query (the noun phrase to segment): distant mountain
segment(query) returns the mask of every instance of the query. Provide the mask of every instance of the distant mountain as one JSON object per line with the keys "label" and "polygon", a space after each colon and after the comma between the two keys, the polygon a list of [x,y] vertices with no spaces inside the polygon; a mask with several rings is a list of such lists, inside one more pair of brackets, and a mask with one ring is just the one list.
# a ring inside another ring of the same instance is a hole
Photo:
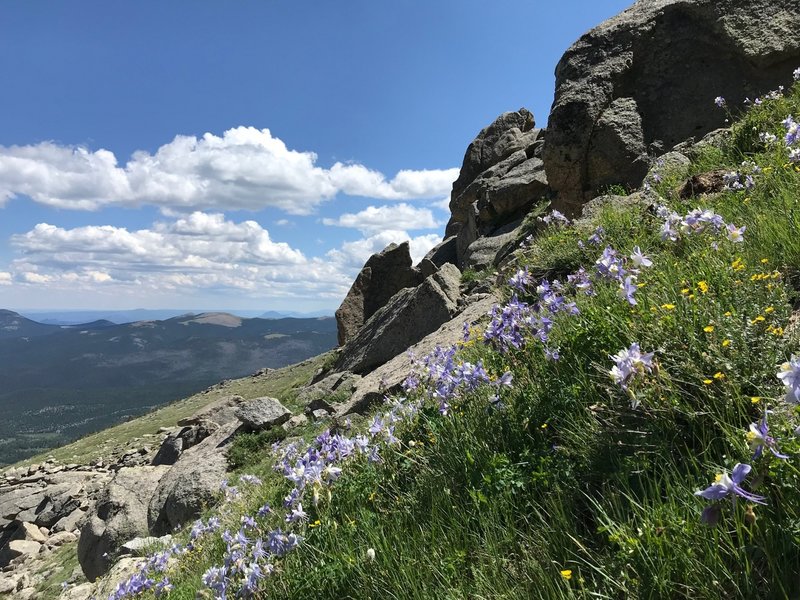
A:
{"label": "distant mountain", "polygon": [[330,311],[318,311],[306,313],[291,311],[286,312],[276,311],[268,311],[259,315],[259,318],[269,319],[284,318],[290,317],[293,318],[308,318],[329,317],[333,316]]}
{"label": "distant mountain", "polygon": [[17,313],[7,310],[0,310],[0,339],[28,337],[34,337],[53,334],[60,329],[58,326],[44,324],[28,319]]}
{"label": "distant mountain", "polygon": [[334,318],[282,319],[244,318],[226,313],[186,314],[163,320],[144,320],[119,325],[104,319],[70,326],[37,323],[11,311],[0,311],[0,415],[0,464],[13,461],[138,414],[165,402],[196,392],[223,379],[244,376],[265,367],[275,368],[294,363],[329,350],[336,344],[336,324]]}

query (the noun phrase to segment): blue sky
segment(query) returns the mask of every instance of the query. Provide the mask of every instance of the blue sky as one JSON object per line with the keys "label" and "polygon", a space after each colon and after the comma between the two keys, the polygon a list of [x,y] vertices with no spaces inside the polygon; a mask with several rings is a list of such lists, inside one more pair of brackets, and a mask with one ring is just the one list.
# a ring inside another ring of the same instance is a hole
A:
{"label": "blue sky", "polygon": [[448,216],[447,197],[469,141],[501,112],[526,106],[544,127],[553,93],[553,70],[563,51],[585,31],[628,6],[631,0],[495,1],[236,1],[44,2],[19,0],[0,9],[0,308],[155,308],[307,311],[336,308],[366,257],[393,241],[411,240],[416,259],[440,239]]}

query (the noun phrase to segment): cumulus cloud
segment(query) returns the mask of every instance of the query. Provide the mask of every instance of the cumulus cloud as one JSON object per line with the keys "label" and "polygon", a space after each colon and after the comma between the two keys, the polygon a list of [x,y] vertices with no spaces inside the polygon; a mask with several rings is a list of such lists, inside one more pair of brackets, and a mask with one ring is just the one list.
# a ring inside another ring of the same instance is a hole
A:
{"label": "cumulus cloud", "polygon": [[25,233],[12,236],[11,242],[18,255],[7,272],[0,272],[0,285],[12,284],[18,288],[37,286],[49,294],[70,293],[101,294],[134,298],[189,297],[199,293],[236,297],[308,300],[336,305],[348,290],[355,276],[368,257],[391,243],[410,240],[412,257],[416,263],[441,239],[435,234],[414,237],[399,229],[384,230],[359,240],[347,242],[319,257],[308,257],[288,244],[272,240],[268,231],[255,221],[234,222],[217,213],[195,212],[172,220],[158,222],[145,229],[134,230],[106,225],[83,226],[70,229],[42,223]]}
{"label": "cumulus cloud", "polygon": [[412,230],[436,228],[440,225],[433,216],[432,212],[428,209],[418,208],[405,203],[376,207],[372,205],[357,213],[345,213],[335,219],[327,218],[323,219],[323,224],[327,225],[357,229],[366,235],[371,235],[389,229]]}
{"label": "cumulus cloud", "polygon": [[428,251],[441,241],[441,236],[434,234],[412,237],[407,232],[400,230],[385,230],[363,239],[351,242],[345,242],[340,248],[329,251],[326,255],[331,262],[344,268],[357,269],[361,267],[371,255],[382,250],[391,243],[400,243],[404,241],[410,241],[410,251],[413,262],[417,263],[426,255]]}
{"label": "cumulus cloud", "polygon": [[38,224],[27,233],[12,236],[11,243],[23,253],[27,260],[35,260],[36,264],[63,267],[77,264],[86,267],[113,267],[118,270],[145,267],[151,270],[187,270],[216,268],[228,270],[239,264],[262,266],[304,264],[306,260],[302,253],[286,244],[272,241],[267,231],[254,221],[234,222],[226,220],[223,215],[197,212],[169,223],[156,223],[152,228],[134,231],[112,226],[88,226],[66,229],[45,223]]}
{"label": "cumulus cloud", "polygon": [[104,149],[94,151],[47,142],[23,146],[0,146],[0,204],[21,194],[45,205],[76,210],[95,210],[108,205],[128,206],[155,205],[168,214],[198,210],[259,210],[270,206],[295,215],[311,214],[320,203],[341,193],[381,199],[402,200],[438,197],[447,193],[458,174],[458,169],[430,170],[402,170],[392,179],[363,165],[336,163],[328,169],[318,166],[315,152],[291,150],[267,129],[237,127],[224,132],[221,137],[207,132],[201,138],[179,135],[153,153],[136,152],[124,166],[119,165],[115,154]]}

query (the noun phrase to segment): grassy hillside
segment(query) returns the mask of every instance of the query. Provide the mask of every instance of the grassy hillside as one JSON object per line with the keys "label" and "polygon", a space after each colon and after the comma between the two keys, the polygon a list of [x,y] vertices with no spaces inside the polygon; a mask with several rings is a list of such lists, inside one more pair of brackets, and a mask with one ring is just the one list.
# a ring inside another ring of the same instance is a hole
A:
{"label": "grassy hillside", "polygon": [[[723,148],[705,148],[689,167],[655,174],[648,183],[652,191],[599,207],[591,218],[571,225],[554,220],[523,250],[504,290],[509,302],[452,353],[444,351],[421,361],[407,383],[407,392],[367,422],[368,429],[318,437],[309,450],[301,443],[251,457],[250,474],[225,492],[223,508],[181,534],[184,547],[170,566],[157,556],[151,561],[151,580],[135,576],[117,597],[233,597],[250,593],[262,598],[455,599],[522,598],[779,598],[800,596],[800,446],[795,431],[800,390],[800,350],[794,314],[800,280],[800,167],[784,140],[793,125],[786,117],[800,114],[800,83],[785,97],[772,97],[746,113]],[[724,168],[727,188],[714,195],[680,198],[676,189],[687,176]]]}
{"label": "grassy hillside", "polygon": [[203,407],[222,397],[235,394],[248,399],[266,396],[278,398],[296,413],[303,409],[295,400],[295,389],[308,383],[314,374],[326,360],[327,353],[308,360],[260,375],[227,381],[208,390],[169,404],[126,422],[84,437],[70,444],[41,453],[16,464],[39,463],[51,456],[61,463],[89,464],[96,460],[109,457],[111,452],[121,456],[128,448],[139,448],[147,438],[154,437],[160,427],[174,427],[178,420],[189,417]]}
{"label": "grassy hillside", "polygon": [[[15,462],[142,414],[175,398],[184,397],[224,378],[242,377],[263,367],[282,367],[324,352],[335,345],[336,329],[335,319],[244,319],[220,313],[207,314],[119,325],[99,324],[68,328],[43,325],[17,317],[7,317],[7,322],[23,323],[0,337],[0,376],[4,382],[0,394],[0,410],[4,417],[0,425],[0,465]],[[49,333],[36,332],[36,327],[45,327]]]}

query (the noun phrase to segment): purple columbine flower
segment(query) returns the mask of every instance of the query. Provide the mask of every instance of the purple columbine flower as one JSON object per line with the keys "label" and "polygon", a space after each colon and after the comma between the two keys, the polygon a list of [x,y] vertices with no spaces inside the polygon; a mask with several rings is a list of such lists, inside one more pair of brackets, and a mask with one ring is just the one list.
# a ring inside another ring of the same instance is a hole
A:
{"label": "purple columbine flower", "polygon": [[620,298],[628,301],[630,305],[635,306],[637,302],[634,296],[638,288],[635,282],[635,277],[628,275],[630,276],[625,277],[624,281],[620,282],[620,287],[618,291],[618,294]]}
{"label": "purple columbine flower", "polygon": [[635,246],[631,255],[630,256],[631,260],[635,267],[639,268],[642,267],[651,267],[653,264],[651,259],[645,255],[644,255],[639,246]]}
{"label": "purple columbine flower", "polygon": [[615,355],[609,357],[616,362],[609,373],[613,381],[619,385],[625,391],[628,384],[633,377],[638,374],[651,373],[653,368],[653,353],[642,353],[638,343],[634,343],[627,349],[623,349]]}
{"label": "purple columbine flower", "polygon": [[762,455],[764,447],[767,447],[777,458],[786,459],[790,457],[779,452],[775,439],[769,435],[767,419],[767,412],[766,410],[761,420],[757,423],[751,423],[746,436],[749,444],[754,453],[752,459],[754,460],[758,458]]}
{"label": "purple columbine flower", "polygon": [[307,520],[308,516],[302,507],[302,503],[298,502],[297,507],[292,509],[290,513],[286,517],[286,522],[292,523],[294,522]]}
{"label": "purple columbine flower", "polygon": [[724,97],[718,96],[717,96],[714,101],[715,105],[720,108],[724,108],[726,105],[726,101]]}
{"label": "purple columbine flower", "polygon": [[800,67],[793,71],[793,79],[796,81],[800,81]]}
{"label": "purple columbine flower", "polygon": [[744,241],[743,234],[746,229],[746,225],[738,228],[732,224],[728,224],[726,228],[726,235],[729,241],[736,243],[740,243]]}
{"label": "purple columbine flower", "polygon": [[696,491],[694,495],[702,497],[708,500],[721,500],[731,495],[741,497],[748,501],[760,504],[766,504],[764,496],[761,496],[745,491],[740,485],[753,468],[749,464],[736,463],[730,475],[726,472],[717,475],[715,482],[707,488],[703,490]]}
{"label": "purple columbine flower", "polygon": [[777,376],[784,384],[786,388],[786,401],[792,403],[800,403],[800,356],[792,355],[791,360],[782,364]]}

